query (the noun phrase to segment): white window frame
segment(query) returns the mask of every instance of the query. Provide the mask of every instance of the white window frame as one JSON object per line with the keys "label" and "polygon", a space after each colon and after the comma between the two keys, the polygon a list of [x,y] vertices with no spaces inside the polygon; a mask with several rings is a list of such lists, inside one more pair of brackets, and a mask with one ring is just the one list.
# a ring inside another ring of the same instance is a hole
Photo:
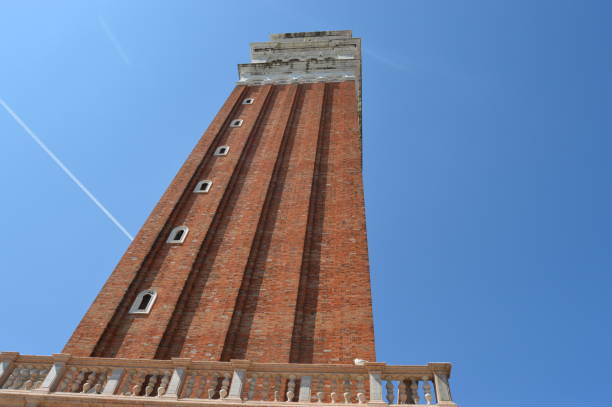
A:
{"label": "white window frame", "polygon": [[[212,186],[212,181],[208,180],[202,180],[198,182],[193,192],[196,193],[208,193],[210,189]],[[207,184],[206,188],[204,189],[201,188],[203,184]]]}
{"label": "white window frame", "polygon": [[244,99],[242,103],[244,105],[250,105],[254,103],[255,99],[256,98],[246,98],[248,99]]}
{"label": "white window frame", "polygon": [[[132,314],[149,314],[152,308],[157,296],[157,294],[155,290],[148,289],[143,291],[139,293],[131,307],[129,313]],[[148,294],[152,296],[147,305],[145,309],[139,309],[139,305],[141,304],[143,297]]]}
{"label": "white window frame", "polygon": [[[174,228],[173,228],[167,239],[167,243],[180,244],[184,242],[189,231],[188,227],[186,226],[179,226]],[[177,232],[181,231],[182,230],[184,232],[181,237],[181,238],[177,240],[172,237],[175,236]]]}
{"label": "white window frame", "polygon": [[243,123],[243,120],[241,119],[235,119],[230,122],[230,127],[234,128],[239,127],[241,127]]}
{"label": "white window frame", "polygon": [[[230,147],[226,145],[221,146],[217,147],[214,153],[215,156],[224,156],[228,155]],[[222,152],[223,149],[225,149],[225,152]]]}

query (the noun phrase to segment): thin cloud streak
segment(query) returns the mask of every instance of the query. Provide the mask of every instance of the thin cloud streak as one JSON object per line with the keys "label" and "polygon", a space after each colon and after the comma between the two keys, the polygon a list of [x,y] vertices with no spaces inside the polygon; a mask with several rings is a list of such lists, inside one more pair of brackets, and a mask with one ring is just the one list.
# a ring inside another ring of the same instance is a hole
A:
{"label": "thin cloud streak", "polygon": [[398,70],[402,70],[403,71],[407,69],[406,66],[396,62],[395,61],[385,57],[373,52],[369,49],[362,47],[363,52],[367,55],[377,60],[382,63],[391,67]]}
{"label": "thin cloud streak", "polygon": [[99,22],[102,28],[106,35],[113,45],[123,61],[129,66],[131,66],[131,62],[120,43],[115,36],[106,22],[102,16],[98,16]]}
{"label": "thin cloud streak", "polygon": [[134,240],[131,235],[121,224],[100,202],[80,181],[59,159],[36,135],[21,119],[4,100],[0,98],[0,103],[9,114],[23,129],[47,154],[64,172],[94,203],[130,240]]}

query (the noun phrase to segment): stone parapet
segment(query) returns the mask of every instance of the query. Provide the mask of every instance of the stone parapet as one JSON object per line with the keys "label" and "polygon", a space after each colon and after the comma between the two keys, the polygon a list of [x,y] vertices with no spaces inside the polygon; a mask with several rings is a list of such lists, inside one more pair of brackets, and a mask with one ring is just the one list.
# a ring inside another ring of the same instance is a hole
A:
{"label": "stone parapet", "polygon": [[356,94],[359,110],[361,106],[361,38],[353,38],[351,30],[326,31],[274,34],[270,35],[270,41],[251,43],[251,63],[238,65],[239,80],[237,84],[250,85],[325,82],[339,82],[353,79],[356,83]]}
{"label": "stone parapet", "polygon": [[5,362],[6,373],[0,383],[0,406],[24,405],[33,407],[70,406],[155,406],[190,406],[278,405],[365,404],[373,406],[404,404],[423,404],[456,405],[451,401],[448,383],[452,366],[447,363],[434,363],[418,366],[390,366],[383,363],[362,363],[358,365],[256,363],[242,360],[233,360],[229,362],[206,362],[187,359],[158,360],[78,357],[63,354],[50,356],[35,356],[0,353],[0,362]]}

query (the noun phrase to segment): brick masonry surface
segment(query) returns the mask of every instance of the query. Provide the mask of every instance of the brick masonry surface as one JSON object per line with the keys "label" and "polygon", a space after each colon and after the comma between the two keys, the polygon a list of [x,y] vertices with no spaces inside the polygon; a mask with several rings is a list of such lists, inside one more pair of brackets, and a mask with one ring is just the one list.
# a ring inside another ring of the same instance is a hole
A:
{"label": "brick masonry surface", "polygon": [[[63,352],[78,356],[167,359],[175,356],[203,360],[247,359],[259,362],[351,363],[354,357],[375,361],[369,272],[363,194],[359,118],[354,81],[331,83],[243,86],[235,88],[147,220],[66,345]],[[128,314],[138,293],[146,289],[157,290],[157,298],[149,314]],[[188,226],[189,232],[183,244],[165,243],[171,230],[177,226]],[[205,179],[214,181],[209,193],[193,193],[196,184]],[[214,149],[222,145],[231,146],[228,156],[213,156]],[[242,127],[229,127],[233,119],[243,119]],[[255,98],[253,105],[242,104],[244,98]]]}

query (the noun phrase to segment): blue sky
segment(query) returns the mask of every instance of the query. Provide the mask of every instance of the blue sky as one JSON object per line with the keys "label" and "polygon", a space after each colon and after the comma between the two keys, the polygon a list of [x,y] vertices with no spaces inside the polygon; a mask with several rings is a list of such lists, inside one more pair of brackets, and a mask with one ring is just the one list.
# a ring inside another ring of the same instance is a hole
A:
{"label": "blue sky", "polygon": [[[347,28],[363,40],[363,133],[364,171],[378,360],[394,364],[416,364],[446,360],[455,364],[451,384],[456,402],[466,406],[513,406],[518,403],[556,405],[609,402],[611,348],[612,195],[610,191],[612,108],[612,3],[605,1],[515,1],[259,2],[148,1],[3,2],[0,18],[0,96],[130,232],[135,234],[234,85],[237,63],[248,62],[248,42],[267,40],[268,33]],[[41,149],[4,109],[0,109],[0,208],[2,271],[0,350],[34,354],[58,353],[130,241]]]}

